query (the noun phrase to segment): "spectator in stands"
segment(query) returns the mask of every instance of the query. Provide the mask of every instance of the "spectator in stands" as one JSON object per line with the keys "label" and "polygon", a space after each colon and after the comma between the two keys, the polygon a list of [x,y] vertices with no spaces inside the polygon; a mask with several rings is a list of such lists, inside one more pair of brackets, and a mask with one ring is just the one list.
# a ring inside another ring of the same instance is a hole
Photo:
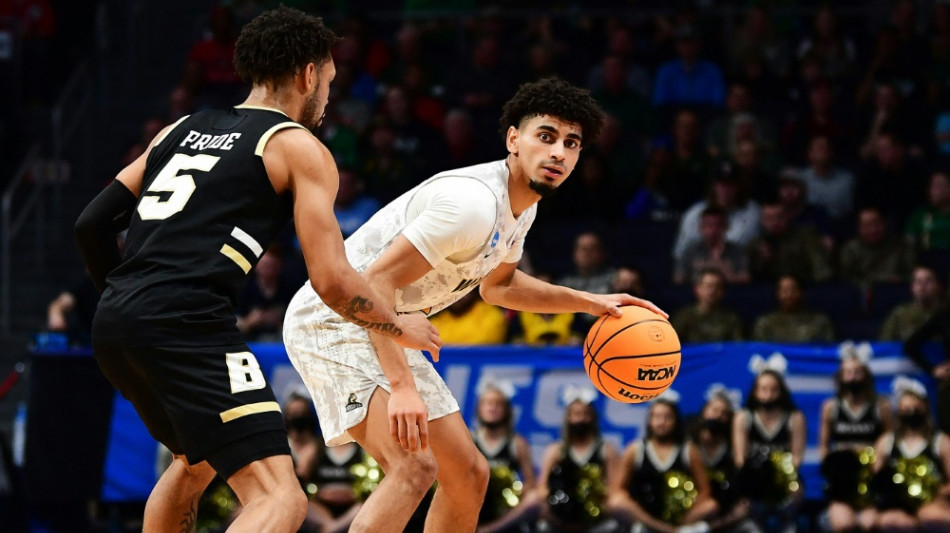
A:
{"label": "spectator in stands", "polygon": [[371,127],[368,136],[368,145],[362,158],[362,174],[366,180],[368,192],[382,204],[388,203],[418,183],[422,176],[411,164],[402,153],[397,151],[395,147],[396,134],[391,125],[385,119],[377,119]]}
{"label": "spectator in stands", "polygon": [[424,177],[445,169],[438,169],[434,166],[438,161],[435,154],[435,150],[438,145],[437,134],[434,129],[420,120],[413,113],[408,93],[405,88],[400,85],[393,85],[387,89],[383,103],[383,116],[392,127],[394,135],[393,146],[394,150],[402,156],[412,169],[423,174],[417,177],[417,181],[421,181]]}
{"label": "spectator in stands", "polygon": [[750,262],[753,279],[760,281],[769,281],[778,279],[781,275],[792,275],[807,282],[818,282],[830,279],[833,273],[827,252],[821,242],[820,236],[812,229],[805,227],[791,227],[789,219],[789,215],[782,204],[776,200],[763,205],[761,211],[761,222],[762,234],[749,246]]}
{"label": "spectator in stands", "polygon": [[246,285],[239,299],[236,311],[238,328],[247,339],[259,341],[277,341],[281,339],[283,321],[286,308],[296,291],[297,283],[286,276],[284,269],[283,249],[276,245],[267,249],[261,257],[252,272],[251,278]]}
{"label": "spectator in stands", "polygon": [[783,207],[789,218],[790,226],[809,228],[820,236],[822,244],[829,253],[835,248],[835,229],[831,220],[826,211],[821,207],[807,203],[808,192],[805,183],[791,170],[784,172],[779,176],[777,186],[778,201]]}
{"label": "spectator in stands", "polygon": [[[937,395],[937,428],[946,433],[950,433],[950,307],[942,306],[934,313],[906,339],[903,346],[904,352],[916,365],[934,378],[938,382]],[[935,337],[939,338],[943,348],[941,362],[935,363],[923,354],[923,344]]]}
{"label": "spectator in stands", "polygon": [[700,36],[692,25],[684,24],[675,30],[677,59],[663,64],[657,73],[653,96],[653,101],[656,106],[700,106],[716,108],[722,107],[725,99],[725,83],[721,69],[714,62],[700,60],[701,46]]}
{"label": "spectator in stands", "polygon": [[748,198],[748,193],[739,182],[735,165],[724,160],[716,168],[707,198],[691,206],[684,214],[680,223],[680,228],[674,245],[673,256],[680,259],[691,244],[702,239],[700,231],[701,214],[708,207],[717,207],[727,212],[728,222],[725,239],[740,246],[748,246],[759,234],[759,205]]}
{"label": "spectator in stands", "polygon": [[831,320],[825,313],[809,311],[802,304],[803,292],[801,280],[791,275],[781,275],[777,284],[778,309],[758,318],[755,323],[752,336],[753,340],[776,342],[801,343],[814,342],[830,342],[835,338]]}
{"label": "spectator in stands", "polygon": [[819,432],[819,452],[822,463],[821,471],[827,482],[825,493],[830,503],[827,513],[832,533],[845,533],[857,531],[870,531],[876,519],[876,513],[867,494],[869,478],[865,480],[864,492],[860,488],[861,454],[874,445],[881,434],[892,429],[890,402],[884,397],[878,397],[875,391],[874,378],[868,365],[871,354],[870,344],[856,345],[846,342],[839,351],[841,363],[834,377],[836,389],[835,397],[826,399],[822,405]]}
{"label": "spectator in stands", "polygon": [[719,158],[731,155],[736,138],[735,132],[739,126],[738,122],[741,117],[751,116],[757,129],[757,137],[767,144],[774,145],[777,138],[775,126],[769,119],[754,112],[752,96],[747,86],[741,82],[733,82],[729,87],[724,112],[712,120],[706,129],[705,136],[706,149],[711,157]]}
{"label": "spectator in stands", "polygon": [[[650,72],[636,61],[635,50],[637,40],[633,36],[630,28],[622,25],[618,25],[609,30],[607,47],[608,51],[607,56],[615,56],[619,58],[624,66],[624,81],[626,86],[645,98],[649,98],[653,87]],[[588,74],[587,87],[594,93],[601,91],[606,83],[606,64],[593,66]]]}
{"label": "spectator in stands", "polygon": [[780,116],[788,111],[784,99],[785,84],[781,82],[767,70],[765,55],[758,51],[750,51],[744,57],[740,58],[740,67],[733,77],[749,87],[758,111],[769,116]]}
{"label": "spectator in stands", "polygon": [[[950,87],[950,5],[943,2],[938,2],[933,4],[932,21],[929,38],[930,42],[930,54],[928,99],[931,104],[937,104],[943,111],[948,108],[944,105],[939,105],[946,100],[948,87]],[[940,151],[946,154],[945,150]]]}
{"label": "spectator in stands", "polygon": [[931,317],[943,302],[944,288],[933,268],[926,266],[916,266],[913,271],[910,286],[912,301],[897,306],[888,315],[881,329],[880,340],[885,341],[901,341],[905,340]]}
{"label": "spectator in stands", "polygon": [[[802,501],[804,491],[801,483],[795,483],[774,474],[776,468],[774,456],[778,456],[781,463],[790,464],[794,471],[794,479],[798,479],[798,472],[804,459],[807,430],[803,413],[796,407],[784,377],[787,363],[781,354],[775,353],[766,361],[756,354],[750,362],[750,368],[757,374],[744,408],[736,415],[733,425],[733,447],[737,465],[740,469],[740,486],[752,504],[752,517],[763,531],[795,531],[796,513]],[[779,523],[770,522],[773,516]]]}
{"label": "spectator in stands", "polygon": [[[524,311],[519,311],[511,324],[510,335],[512,342],[538,346],[561,345],[576,345],[581,343],[584,326],[574,313],[536,313]],[[546,282],[553,282],[551,275],[544,273],[534,273],[536,278]],[[611,292],[627,292],[615,289]]]}
{"label": "spectator in stands", "polygon": [[210,32],[204,37],[193,45],[188,54],[183,80],[183,84],[190,94],[202,104],[198,107],[225,107],[236,104],[247,87],[242,83],[233,65],[234,50],[236,37],[232,14],[228,7],[218,6],[213,9],[210,19]]}
{"label": "spectator in stands", "polygon": [[[846,106],[835,105],[834,96],[835,87],[827,80],[820,80],[808,87],[808,107],[796,115],[784,128],[782,144],[784,155],[796,164],[809,164],[814,168],[817,164],[813,159],[811,149],[813,140],[817,137],[822,137],[828,144],[827,151],[817,155],[825,155],[826,159],[820,161],[826,166],[815,169],[830,173],[831,153],[851,154],[854,143],[847,118],[847,113],[843,112]],[[828,177],[825,173],[821,177]]]}
{"label": "spectator in stands", "polygon": [[602,62],[603,84],[602,88],[592,92],[593,96],[609,114],[615,117],[628,129],[635,129],[643,137],[649,137],[656,129],[654,113],[649,99],[627,84],[627,70],[624,59],[621,55],[611,54],[605,57]]}
{"label": "spectator in stands", "polygon": [[600,155],[606,163],[607,174],[614,181],[614,185],[629,196],[642,182],[641,167],[644,163],[643,157],[649,144],[649,140],[645,138],[635,125],[630,129],[625,129],[618,119],[608,114],[605,119],[601,134],[593,144],[585,147],[585,158],[592,153]]}
{"label": "spectator in stands", "polygon": [[477,290],[472,290],[459,300],[431,318],[432,323],[439,331],[444,344],[470,345],[503,344],[506,338],[508,329],[507,319],[503,311],[499,308],[486,303],[480,298]]}
{"label": "spectator in stands", "polygon": [[[950,530],[950,438],[942,431],[934,427],[927,390],[921,382],[902,376],[895,378],[893,387],[896,398],[896,425],[893,431],[884,434],[878,441],[875,447],[876,456],[875,469],[882,479],[879,484],[877,530],[884,532],[909,532],[916,531],[941,532]],[[922,476],[909,472],[907,476],[921,477],[932,476],[937,478],[937,485],[929,495],[910,490],[911,482],[899,483],[896,479],[896,469],[903,464],[906,468],[907,460],[915,460],[925,468],[933,468]]]}
{"label": "spectator in stands", "polygon": [[743,247],[726,240],[727,216],[723,209],[716,207],[708,207],[703,210],[700,221],[701,240],[688,246],[681,257],[676,260],[673,276],[674,283],[679,284],[689,283],[698,281],[699,275],[708,269],[715,269],[726,283],[745,283],[750,280],[748,255]]}
{"label": "spectator in stands", "polygon": [[902,282],[909,279],[916,260],[914,252],[900,237],[888,234],[885,221],[879,210],[870,207],[859,210],[857,236],[843,246],[840,255],[840,277],[844,280],[863,285],[879,282]]}
{"label": "spectator in stands", "polygon": [[721,305],[725,290],[725,280],[721,272],[713,268],[704,268],[695,279],[694,290],[696,303],[678,311],[671,317],[671,322],[681,341],[694,343],[705,342],[737,341],[743,339],[741,318],[734,312]]}
{"label": "spectator in stands", "polygon": [[[3,55],[3,62],[10,62],[14,56],[14,47],[20,56],[18,60],[23,67],[18,79],[7,79],[3,81],[17,85],[17,89],[3,90],[3,96],[12,95],[21,96],[29,104],[49,104],[58,97],[60,86],[52,76],[54,69],[48,67],[54,59],[60,59],[55,41],[59,30],[57,22],[57,10],[49,0],[7,0],[0,3],[0,28],[4,29],[5,39]],[[15,27],[16,33],[10,32],[8,18],[20,27]]]}
{"label": "spectator in stands", "polygon": [[681,110],[675,115],[673,129],[673,144],[670,151],[671,160],[657,169],[659,173],[648,175],[645,180],[644,187],[653,191],[664,199],[670,209],[681,212],[700,200],[707,189],[708,178],[712,162],[703,149],[700,140],[699,119],[696,113],[688,110]]}
{"label": "spectator in stands", "polygon": [[564,422],[560,441],[549,444],[544,451],[538,479],[538,499],[541,503],[541,517],[538,528],[542,531],[554,531],[567,533],[597,530],[598,526],[608,528],[613,519],[607,511],[607,488],[615,484],[615,476],[619,475],[620,459],[617,447],[601,438],[598,410],[592,404],[599,394],[591,388],[568,386],[561,397],[565,407]]}
{"label": "spectator in stands", "polygon": [[807,193],[807,203],[824,209],[831,218],[839,223],[850,216],[853,211],[855,184],[854,175],[848,170],[834,166],[834,151],[831,140],[827,135],[817,135],[810,140],[807,155],[809,166],[799,170],[796,175],[804,182]]}
{"label": "spectator in stands", "polygon": [[361,226],[379,209],[380,205],[376,199],[363,193],[365,186],[355,170],[349,167],[341,166],[339,170],[339,186],[334,205],[334,212],[341,229],[344,238],[348,237]]}
{"label": "spectator in stands", "polygon": [[363,450],[354,442],[328,448],[317,435],[317,422],[310,397],[305,391],[291,393],[283,408],[296,474],[309,499],[307,515],[303,528],[304,532],[314,530],[329,533],[342,533],[346,531],[362,504],[357,498],[353,488],[354,480],[351,467],[363,461]]}
{"label": "spectator in stands", "polygon": [[865,122],[859,131],[863,133],[863,143],[860,148],[860,156],[866,160],[873,159],[879,149],[879,138],[885,134],[894,134],[904,141],[908,156],[915,159],[923,156],[923,148],[921,142],[921,136],[918,132],[919,128],[911,109],[902,103],[898,88],[893,85],[883,84],[875,89],[874,105],[871,114],[865,117]]}
{"label": "spectator in stands", "polygon": [[[680,395],[674,390],[668,390],[650,403],[647,413],[645,435],[629,444],[622,454],[619,471],[610,487],[610,507],[615,514],[639,525],[641,531],[653,533],[677,533],[683,527],[689,528],[712,516],[717,511],[717,503],[712,499],[709,483],[699,450],[687,440],[684,421],[678,405]],[[669,489],[667,475],[689,476],[695,486],[696,496],[684,514],[672,507],[683,504],[667,494]],[[702,523],[708,531],[708,524]]]}
{"label": "spectator in stands", "polygon": [[608,294],[613,279],[616,273],[614,269],[606,267],[606,255],[602,239],[598,234],[592,231],[587,231],[577,236],[574,243],[573,260],[575,269],[573,273],[558,280],[556,284],[579,290],[587,291],[597,294]]}
{"label": "spectator in stands", "polygon": [[950,250],[950,174],[942,170],[938,170],[931,174],[927,190],[928,204],[915,209],[907,220],[906,229],[907,238],[918,251],[945,251]]}
{"label": "spectator in stands", "polygon": [[[514,386],[506,380],[493,376],[484,376],[478,387],[478,401],[476,411],[476,424],[473,433],[475,444],[488,461],[490,471],[487,492],[479,518],[478,533],[492,533],[516,530],[522,524],[526,525],[538,510],[534,468],[531,456],[531,449],[527,440],[515,431],[515,416],[511,398],[515,394]],[[506,490],[516,497],[516,502],[513,506],[504,493]]]}
{"label": "spectator in stands", "polygon": [[641,270],[635,267],[625,265],[617,268],[615,276],[611,283],[611,293],[625,293],[642,298],[646,292],[645,288],[646,286],[643,274]]}
{"label": "spectator in stands", "polygon": [[47,310],[47,320],[46,329],[51,332],[65,333],[71,342],[87,345],[91,342],[91,334],[92,322],[99,300],[99,292],[88,276],[82,276],[82,278],[63,291],[49,303]]}
{"label": "spectator in stands", "polygon": [[781,162],[775,153],[761,143],[757,138],[756,128],[752,122],[740,122],[740,128],[735,131],[737,138],[731,147],[731,156],[735,164],[735,172],[743,190],[747,191],[751,198],[760,203],[774,194],[776,185],[776,174]]}
{"label": "spectator in stands", "polygon": [[748,500],[740,495],[737,486],[737,472],[732,443],[732,429],[736,410],[739,406],[741,392],[737,390],[728,390],[720,383],[713,383],[706,393],[706,402],[692,432],[692,443],[698,449],[709,478],[712,496],[717,504],[718,512],[708,520],[710,530],[726,533],[760,533],[759,529],[749,518],[750,505]]}
{"label": "spectator in stands", "polygon": [[138,142],[130,147],[120,162],[123,166],[127,166],[144,153],[148,147],[150,142],[156,137],[167,124],[161,117],[151,117],[144,122],[142,126],[142,136]]}
{"label": "spectator in stands", "polygon": [[776,32],[770,19],[771,15],[765,6],[753,3],[745,12],[746,19],[729,41],[733,44],[729,50],[733,70],[739,66],[742,58],[753,52],[762,54],[766,61],[766,66],[772,75],[783,78],[787,75],[789,52],[786,40]]}
{"label": "spectator in stands", "polygon": [[877,31],[875,42],[875,51],[868,68],[865,72],[858,88],[857,99],[858,105],[865,105],[870,102],[875,89],[883,85],[889,85],[900,88],[900,94],[905,100],[913,97],[920,86],[920,77],[923,71],[919,67],[919,60],[924,58],[925,50],[918,51],[923,55],[919,58],[911,58],[905,61],[900,58],[900,37],[894,28],[885,27]]}
{"label": "spectator in stands", "polygon": [[842,81],[853,76],[858,51],[852,39],[840,33],[837,21],[832,4],[823,4],[818,7],[815,15],[812,33],[804,38],[800,43],[797,49],[797,55],[800,59],[811,52],[823,59],[823,75],[833,80]]}
{"label": "spectator in stands", "polygon": [[438,170],[447,169],[462,168],[482,162],[491,158],[494,154],[486,153],[485,149],[477,142],[470,114],[462,108],[450,109],[446,114],[442,131],[443,142],[439,152]]}
{"label": "spectator in stands", "polygon": [[454,75],[449,80],[446,91],[449,98],[447,103],[454,107],[463,106],[471,113],[476,133],[485,135],[484,141],[494,140],[494,136],[489,137],[487,132],[495,132],[497,128],[497,119],[500,113],[501,106],[514,84],[509,71],[502,62],[501,49],[498,38],[492,35],[486,35],[479,38],[472,49],[469,63],[452,69]]}

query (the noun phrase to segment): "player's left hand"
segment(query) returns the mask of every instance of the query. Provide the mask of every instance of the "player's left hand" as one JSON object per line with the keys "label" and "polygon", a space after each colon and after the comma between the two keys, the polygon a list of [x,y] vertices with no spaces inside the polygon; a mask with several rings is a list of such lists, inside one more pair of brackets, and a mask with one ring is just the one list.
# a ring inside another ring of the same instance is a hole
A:
{"label": "player's left hand", "polygon": [[624,293],[619,293],[615,294],[600,295],[592,294],[592,298],[591,307],[587,313],[597,316],[607,314],[616,317],[622,316],[622,306],[633,305],[642,307],[668,319],[669,315],[650,301],[632,296]]}

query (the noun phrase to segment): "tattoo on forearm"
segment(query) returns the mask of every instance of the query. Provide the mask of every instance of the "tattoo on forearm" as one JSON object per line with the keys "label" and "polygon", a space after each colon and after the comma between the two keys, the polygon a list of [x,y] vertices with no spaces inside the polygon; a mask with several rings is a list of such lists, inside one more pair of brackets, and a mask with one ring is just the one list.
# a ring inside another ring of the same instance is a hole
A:
{"label": "tattoo on forearm", "polygon": [[373,310],[375,306],[373,302],[364,297],[358,295],[347,301],[340,301],[333,303],[327,302],[328,305],[344,318],[363,328],[374,331],[386,336],[395,337],[400,337],[403,333],[401,329],[391,322],[371,322],[356,315],[359,313],[367,313]]}
{"label": "tattoo on forearm", "polygon": [[197,499],[190,501],[189,510],[184,513],[184,518],[179,522],[180,527],[179,531],[182,533],[190,533],[194,530],[197,514]]}

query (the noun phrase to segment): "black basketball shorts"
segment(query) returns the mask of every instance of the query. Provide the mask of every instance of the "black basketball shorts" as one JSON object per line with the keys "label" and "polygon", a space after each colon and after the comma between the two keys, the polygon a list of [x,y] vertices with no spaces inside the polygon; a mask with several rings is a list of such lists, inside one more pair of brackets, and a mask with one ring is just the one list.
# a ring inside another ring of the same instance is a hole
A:
{"label": "black basketball shorts", "polygon": [[191,465],[206,460],[225,481],[239,469],[254,461],[275,455],[290,454],[282,413],[271,388],[267,382],[256,359],[246,344],[206,347],[126,347],[94,342],[95,357],[105,376],[134,406],[153,437],[176,454],[184,454]]}

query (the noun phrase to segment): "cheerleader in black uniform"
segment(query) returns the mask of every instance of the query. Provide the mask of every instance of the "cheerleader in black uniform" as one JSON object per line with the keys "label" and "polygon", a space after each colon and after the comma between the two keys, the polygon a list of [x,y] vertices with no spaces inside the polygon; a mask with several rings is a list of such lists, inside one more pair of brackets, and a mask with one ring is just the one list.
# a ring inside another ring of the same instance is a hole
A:
{"label": "cheerleader in black uniform", "polygon": [[759,529],[749,517],[750,507],[749,500],[740,496],[737,485],[737,469],[734,457],[731,439],[731,430],[735,412],[741,398],[741,391],[727,389],[721,384],[713,384],[706,393],[707,401],[694,429],[692,438],[694,445],[698,450],[706,470],[712,496],[719,508],[716,514],[707,521],[713,531],[725,533],[760,533]]}
{"label": "cheerleader in black uniform", "polygon": [[[489,533],[518,530],[520,525],[537,512],[538,504],[535,490],[535,476],[530,447],[526,439],[515,432],[513,411],[510,399],[514,392],[513,386],[508,382],[498,379],[484,380],[479,387],[480,392],[476,414],[477,424],[472,436],[476,445],[489,462],[490,473],[486,496],[479,518],[478,533]],[[515,483],[520,484],[520,495],[517,504],[513,506],[505,500],[504,489],[512,490]]]}
{"label": "cheerleader in black uniform", "polygon": [[[806,430],[804,416],[796,407],[783,377],[787,363],[781,354],[773,354],[767,361],[756,355],[750,363],[750,368],[757,373],[751,393],[748,397],[745,409],[738,413],[733,424],[733,442],[736,465],[740,470],[740,487],[752,503],[752,517],[763,530],[787,533],[796,531],[796,512],[801,503],[803,491],[798,474],[805,452]],[[761,479],[775,479],[775,483],[763,483]],[[785,476],[777,476],[774,472],[785,472]]]}
{"label": "cheerleader in black uniform", "polygon": [[[691,531],[709,531],[708,524],[701,522],[716,513],[717,506],[711,495],[705,469],[698,449],[686,440],[683,421],[677,405],[680,396],[673,391],[668,391],[651,402],[648,412],[645,438],[632,442],[623,453],[620,472],[610,490],[610,506],[616,513],[636,522],[634,531],[645,533],[677,533],[682,528]],[[692,487],[685,486],[691,481],[684,481],[686,477],[691,478]],[[693,500],[688,504],[684,504],[684,500]]]}
{"label": "cheerleader in black uniform", "polygon": [[950,532],[950,438],[934,428],[925,387],[920,382],[899,376],[894,383],[897,418],[894,431],[886,433],[879,439],[875,447],[877,460],[874,467],[879,471],[874,485],[877,491],[879,510],[876,527],[883,533],[914,532]]}
{"label": "cheerleader in black uniform", "polygon": [[868,482],[861,470],[870,468],[870,464],[864,465],[861,460],[867,461],[871,458],[868,452],[880,436],[891,427],[890,405],[886,398],[876,396],[873,377],[867,362],[870,357],[870,347],[866,345],[855,347],[849,343],[842,346],[840,353],[842,360],[838,371],[835,376],[836,396],[825,401],[822,407],[819,440],[819,451],[822,462],[822,472],[827,482],[827,496],[830,502],[827,515],[831,531],[837,533],[871,530],[876,520],[876,513],[868,496]]}
{"label": "cheerleader in black uniform", "polygon": [[619,453],[615,446],[601,439],[598,414],[592,403],[598,394],[591,388],[568,387],[562,399],[566,407],[561,441],[548,446],[544,454],[540,471],[537,490],[541,508],[541,518],[538,523],[538,530],[544,532],[575,533],[599,533],[616,530],[616,521],[608,515],[606,507],[607,488],[618,474],[619,464]]}

